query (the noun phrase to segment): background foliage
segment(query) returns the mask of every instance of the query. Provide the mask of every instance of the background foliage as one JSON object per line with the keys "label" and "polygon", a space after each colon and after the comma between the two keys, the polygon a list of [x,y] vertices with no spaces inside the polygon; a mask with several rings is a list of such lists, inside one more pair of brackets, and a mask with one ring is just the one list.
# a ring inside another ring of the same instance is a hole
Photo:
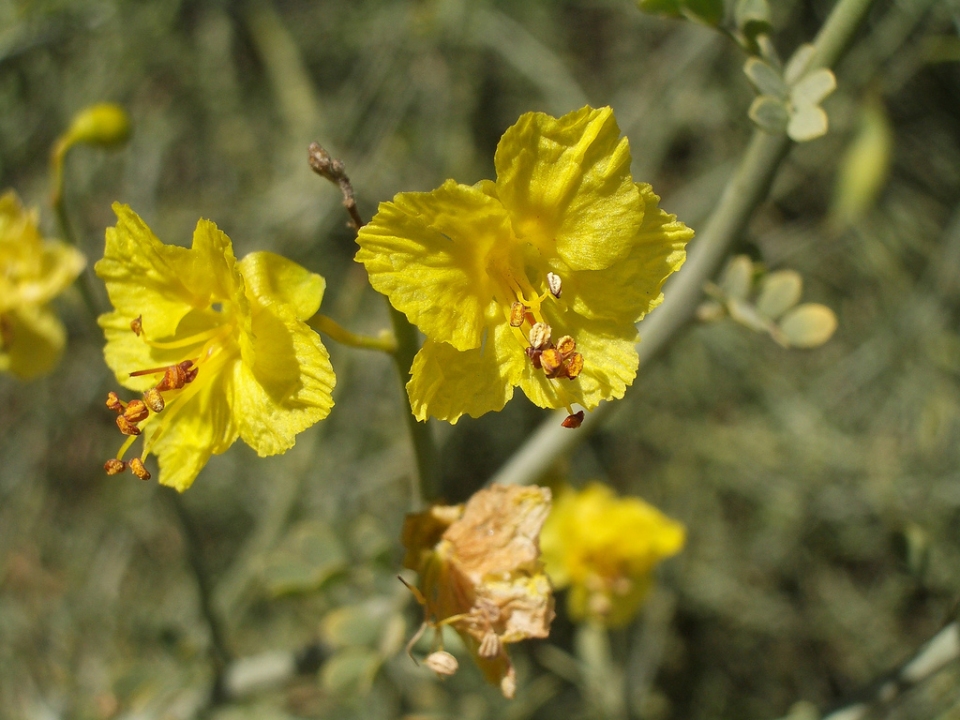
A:
{"label": "background foliage", "polygon": [[[824,103],[832,123],[829,136],[795,148],[738,248],[772,269],[793,268],[805,277],[805,298],[832,306],[841,325],[833,340],[817,351],[789,351],[731,321],[688,328],[641,375],[612,421],[578,450],[563,470],[575,482],[597,477],[657,504],[689,527],[687,550],[667,567],[639,622],[612,637],[612,652],[629,680],[631,715],[651,719],[779,716],[802,698],[824,707],[844,700],[935,634],[960,594],[960,211],[960,78],[956,4],[926,0],[880,1],[837,74],[840,89]],[[384,303],[366,285],[336,191],[309,172],[305,146],[317,139],[348,164],[364,218],[399,190],[429,190],[449,176],[467,184],[493,175],[493,150],[502,131],[528,109],[562,113],[586,103],[613,106],[634,153],[633,176],[653,183],[667,207],[695,229],[714,204],[751,131],[745,112],[753,97],[739,49],[721,35],[695,24],[644,16],[627,0],[175,2],[0,1],[0,180],[42,211],[47,236],[57,235],[47,200],[49,148],[77,110],[97,100],[120,101],[134,118],[133,140],[119,153],[79,147],[66,162],[67,205],[90,262],[99,258],[112,200],[129,203],[166,242],[187,243],[198,216],[213,219],[233,238],[238,256],[259,248],[279,251],[328,278],[324,310],[349,328],[374,334],[388,323]],[[216,711],[216,717],[391,717],[435,713],[464,717],[590,717],[600,706],[576,689],[571,626],[560,616],[550,640],[521,651],[519,700],[508,706],[468,668],[442,685],[398,652],[420,619],[396,578],[399,527],[411,501],[413,464],[403,420],[404,402],[388,357],[333,346],[337,408],[282,457],[259,460],[243,445],[212,461],[183,501],[194,520],[230,651],[240,657],[302,647],[317,639],[339,652],[317,672]],[[209,641],[185,539],[164,489],[100,470],[120,440],[101,400],[116,385],[102,361],[102,338],[75,291],[59,304],[70,328],[69,352],[55,375],[28,385],[0,377],[0,717],[182,717],[190,714],[210,678]],[[485,481],[544,417],[519,397],[501,413],[440,427],[445,497],[460,502]],[[840,159],[872,117],[892,129],[890,173],[870,207],[848,212],[834,189]],[[775,43],[784,55],[816,33],[831,2],[774,2]],[[893,708],[895,718],[956,717],[958,672],[953,667]]]}

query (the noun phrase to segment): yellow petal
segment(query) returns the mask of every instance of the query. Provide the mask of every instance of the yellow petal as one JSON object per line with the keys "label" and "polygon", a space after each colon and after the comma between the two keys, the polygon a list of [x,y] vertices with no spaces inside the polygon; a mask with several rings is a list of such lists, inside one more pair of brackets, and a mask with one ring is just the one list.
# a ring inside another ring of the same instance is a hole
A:
{"label": "yellow petal", "polygon": [[412,410],[418,420],[425,421],[429,415],[455,424],[464,413],[476,418],[488,412],[501,410],[512,396],[521,368],[519,358],[526,359],[507,325],[502,323],[490,329],[484,347],[459,352],[451,345],[428,339],[415,358],[411,369],[412,377],[406,386]]}
{"label": "yellow petal", "polygon": [[254,308],[252,322],[253,363],[248,363],[247,358],[233,366],[231,404],[241,438],[262,457],[281,453],[295,445],[295,435],[327,416],[333,405],[332,395],[335,379],[329,356],[317,333],[296,317],[291,306],[276,303],[267,308]]}
{"label": "yellow petal", "polygon": [[[238,436],[238,429],[230,410],[228,396],[231,373],[228,367],[220,376],[197,385],[197,391],[185,404],[169,408],[163,412],[176,412],[176,418],[164,417],[164,423],[148,427],[144,434],[145,447],[157,455],[160,468],[158,482],[182,492],[189,488],[212,455],[222,453],[231,446]],[[162,435],[156,436],[153,431],[162,427]],[[231,365],[236,366],[242,364],[235,360]]]}
{"label": "yellow petal", "polygon": [[22,379],[29,380],[47,373],[57,365],[66,340],[66,333],[55,313],[46,307],[28,305],[11,311],[4,315],[4,321],[8,324],[4,332],[10,336],[9,346],[0,342],[0,370],[8,370]]}
{"label": "yellow petal", "polygon": [[[161,338],[173,335],[180,320],[194,307],[204,307],[210,303],[203,299],[197,298],[184,284],[178,271],[190,263],[190,250],[181,247],[164,245],[130,207],[116,203],[113,207],[118,219],[117,226],[106,229],[106,243],[104,257],[94,265],[96,273],[105,282],[110,300],[118,314],[131,320],[142,315],[144,328],[154,337]],[[115,321],[103,315],[100,319],[101,327]]]}
{"label": "yellow petal", "polygon": [[239,264],[239,268],[245,282],[248,295],[251,299],[269,297],[292,306],[298,319],[307,320],[319,310],[325,288],[325,279],[319,275],[308,271],[298,264],[282,256],[268,252],[254,252],[244,257]]}
{"label": "yellow petal", "polygon": [[505,132],[498,145],[495,157],[498,196],[511,215],[515,231],[520,239],[531,242],[547,257],[558,254],[571,269],[602,269],[623,258],[627,253],[643,219],[643,203],[630,174],[630,154],[628,140],[622,138],[611,108],[594,109],[585,107],[557,119],[542,113],[526,113]]}
{"label": "yellow petal", "polygon": [[387,296],[394,307],[401,312],[430,339],[449,344],[459,350],[478,348],[486,325],[485,314],[499,288],[487,273],[487,258],[494,246],[503,252],[515,244],[506,212],[498,201],[479,190],[449,180],[430,193],[400,193],[390,202],[381,203],[377,215],[359,232],[357,260],[366,266],[372,287]]}
{"label": "yellow petal", "polygon": [[604,270],[573,272],[566,275],[561,267],[555,270],[563,279],[564,298],[571,303],[574,311],[588,318],[605,318],[625,323],[636,322],[662,301],[661,289],[667,277],[680,268],[686,258],[685,245],[693,236],[693,231],[658,207],[659,198],[648,184],[637,184],[645,205],[643,223],[631,242],[629,253],[625,259]]}

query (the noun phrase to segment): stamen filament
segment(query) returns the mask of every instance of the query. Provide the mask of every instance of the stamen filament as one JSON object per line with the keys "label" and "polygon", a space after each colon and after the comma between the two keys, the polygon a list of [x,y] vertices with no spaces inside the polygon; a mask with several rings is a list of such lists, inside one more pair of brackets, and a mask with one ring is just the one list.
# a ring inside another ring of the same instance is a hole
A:
{"label": "stamen filament", "polygon": [[[150,340],[144,336],[141,336],[148,345],[157,349],[177,349],[192,346],[206,341],[223,333],[224,326],[221,325],[178,340],[168,341],[156,341]],[[228,328],[233,326],[227,325]]]}

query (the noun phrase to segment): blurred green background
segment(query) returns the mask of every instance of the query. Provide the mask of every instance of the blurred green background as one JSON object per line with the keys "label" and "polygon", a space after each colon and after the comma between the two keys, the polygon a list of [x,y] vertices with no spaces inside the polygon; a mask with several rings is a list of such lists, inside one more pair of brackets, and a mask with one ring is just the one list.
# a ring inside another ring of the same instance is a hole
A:
{"label": "blurred green background", "polygon": [[[560,471],[576,483],[595,477],[656,504],[688,526],[688,548],[663,568],[660,584],[637,623],[611,636],[612,654],[628,681],[628,715],[649,720],[778,717],[801,699],[823,708],[843,701],[910,654],[946,621],[960,592],[960,55],[957,2],[879,1],[837,73],[840,89],[826,101],[830,135],[794,149],[737,250],[772,269],[794,268],[805,278],[805,298],[834,308],[840,329],[820,350],[790,352],[730,321],[685,329],[641,374],[616,415]],[[352,330],[374,334],[388,324],[385,306],[353,262],[354,244],[336,189],[310,172],[306,146],[315,139],[347,163],[365,219],[395,193],[493,177],[493,152],[502,131],[529,109],[561,114],[584,104],[611,105],[632,146],[634,178],[653,183],[667,209],[695,228],[707,217],[753,130],[745,114],[754,94],[741,69],[745,56],[727,37],[696,24],[645,16],[628,0],[403,0],[216,2],[0,0],[0,182],[40,209],[47,237],[58,236],[49,201],[49,149],[78,109],[109,100],[128,108],[135,134],[120,152],[78,147],[66,161],[66,204],[90,264],[99,258],[113,200],[129,203],[165,242],[187,244],[198,217],[211,218],[232,237],[238,256],[264,248],[282,253],[328,278],[324,311]],[[518,648],[519,700],[506,704],[466,661],[457,677],[441,684],[401,652],[421,618],[398,581],[400,524],[413,499],[413,461],[404,426],[405,400],[388,357],[328,344],[338,376],[335,410],[284,456],[260,460],[241,443],[211,462],[184,498],[231,653],[240,658],[294,650],[319,640],[331,659],[288,683],[248,695],[212,713],[217,718],[596,717],[603,709],[578,685],[571,626],[561,612],[550,640]],[[101,471],[121,440],[102,398],[117,385],[102,361],[102,337],[75,289],[58,303],[71,332],[67,354],[54,375],[30,384],[0,377],[0,718],[181,718],[202,707],[210,679],[209,638],[186,539],[165,488]],[[434,428],[441,445],[445,497],[462,502],[498,468],[546,416],[519,396],[501,413]],[[960,670],[952,666],[890,709],[888,718],[960,718]],[[832,2],[774,1],[774,43],[784,56],[816,34]],[[866,127],[881,135],[865,156],[882,161],[889,128],[889,164],[863,161],[853,172],[872,173],[881,191],[859,205],[834,190],[839,167]]]}

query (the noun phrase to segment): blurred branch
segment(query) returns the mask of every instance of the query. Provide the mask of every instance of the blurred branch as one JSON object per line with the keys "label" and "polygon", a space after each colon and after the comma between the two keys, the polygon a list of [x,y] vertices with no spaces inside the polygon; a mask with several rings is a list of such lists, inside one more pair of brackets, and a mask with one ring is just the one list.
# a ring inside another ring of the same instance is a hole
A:
{"label": "blurred branch", "polygon": [[835,710],[824,716],[822,720],[865,720],[881,707],[888,707],[907,691],[932,677],[949,663],[960,659],[960,623],[955,619],[921,647],[919,651],[893,671],[880,680],[872,684],[871,689],[862,694],[860,699]]}
{"label": "blurred branch", "polygon": [[[437,498],[439,491],[439,457],[429,424],[417,422],[408,405],[405,415],[417,461],[419,481],[419,503],[427,503]],[[308,147],[310,167],[318,174],[339,186],[343,199],[343,204],[350,215],[353,225],[358,231],[365,224],[356,206],[354,191],[343,162],[334,158],[315,141]],[[419,340],[416,328],[388,302],[388,306],[396,342],[396,350],[392,353],[402,386],[406,385],[414,357],[419,350]]]}
{"label": "blurred branch", "polygon": [[[665,303],[642,322],[643,337],[638,349],[641,366],[655,356],[681,328],[692,319],[701,297],[704,283],[713,276],[731,245],[745,229],[755,209],[766,197],[776,172],[792,145],[787,135],[772,135],[757,129],[734,175],[727,185],[714,211],[695,241],[686,264],[665,289]],[[577,432],[560,427],[565,412],[553,413],[491,479],[490,483],[511,484],[527,484],[538,480],[562,454],[569,452],[605,420],[616,404],[607,402],[588,415]],[[874,0],[839,0],[817,37],[813,62],[819,67],[835,64]]]}
{"label": "blurred branch", "polygon": [[168,498],[181,528],[187,551],[187,557],[197,585],[201,612],[208,627],[211,644],[210,651],[214,674],[209,700],[209,706],[221,705],[226,699],[224,685],[226,668],[232,657],[227,645],[226,635],[222,621],[214,607],[212,588],[210,577],[203,555],[199,533],[185,505],[180,493],[172,491],[161,493]]}

